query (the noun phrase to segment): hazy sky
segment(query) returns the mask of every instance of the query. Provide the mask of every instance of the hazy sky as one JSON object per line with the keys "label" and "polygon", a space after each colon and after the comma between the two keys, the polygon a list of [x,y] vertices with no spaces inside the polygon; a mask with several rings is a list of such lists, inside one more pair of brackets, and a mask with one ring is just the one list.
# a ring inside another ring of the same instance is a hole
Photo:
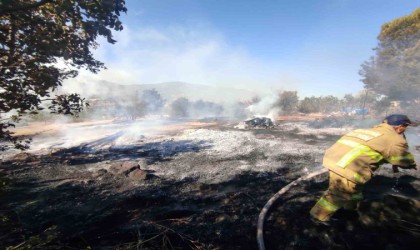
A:
{"label": "hazy sky", "polygon": [[200,84],[229,86],[252,89],[287,90],[297,90],[300,96],[336,95],[341,96],[347,93],[356,93],[363,88],[358,72],[362,63],[373,55],[381,25],[396,18],[409,14],[420,6],[420,0],[242,0],[126,0],[128,12],[122,16],[124,30],[114,35],[118,42],[114,45],[108,45],[100,39],[100,48],[94,52],[96,57],[105,63],[108,69],[95,76],[82,73],[78,81],[100,79],[129,84],[135,83],[144,84],[177,81]]}

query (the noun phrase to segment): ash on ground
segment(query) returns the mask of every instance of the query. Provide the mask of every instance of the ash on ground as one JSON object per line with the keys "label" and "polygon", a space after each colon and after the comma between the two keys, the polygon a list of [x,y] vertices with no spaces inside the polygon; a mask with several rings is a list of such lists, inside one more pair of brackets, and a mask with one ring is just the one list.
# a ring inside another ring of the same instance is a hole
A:
{"label": "ash on ground", "polygon": [[[43,249],[257,249],[256,226],[259,213],[266,202],[280,189],[297,178],[320,169],[324,151],[352,127],[328,128],[315,128],[306,122],[284,123],[270,129],[240,130],[234,128],[227,121],[210,127],[203,124],[165,133],[149,134],[137,129],[138,124],[127,130],[111,125],[101,127],[104,136],[92,136],[78,144],[66,142],[67,136],[43,138],[34,138],[34,149],[38,141],[46,148],[17,154],[3,159],[0,169],[2,187],[0,195],[0,241],[2,246]],[[277,202],[269,213],[265,223],[264,238],[268,249],[406,249],[419,244],[420,206],[418,201],[420,186],[418,172],[409,171],[393,174],[389,168],[383,167],[365,190],[366,196],[358,211],[361,215],[338,213],[342,223],[326,228],[311,224],[307,213],[328,185],[326,175],[294,187]],[[407,135],[409,143],[418,144],[418,129]],[[83,128],[78,128],[77,135],[81,135]],[[417,162],[420,155],[415,151]]]}

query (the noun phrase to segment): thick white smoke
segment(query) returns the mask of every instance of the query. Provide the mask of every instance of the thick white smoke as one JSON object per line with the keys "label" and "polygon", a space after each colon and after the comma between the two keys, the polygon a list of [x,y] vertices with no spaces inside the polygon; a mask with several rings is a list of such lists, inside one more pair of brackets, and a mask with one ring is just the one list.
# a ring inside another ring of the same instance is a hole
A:
{"label": "thick white smoke", "polygon": [[248,114],[249,118],[262,117],[266,117],[270,118],[273,122],[277,119],[276,118],[281,110],[279,107],[275,107],[278,100],[278,95],[276,94],[272,94],[262,98],[260,101],[247,107]]}

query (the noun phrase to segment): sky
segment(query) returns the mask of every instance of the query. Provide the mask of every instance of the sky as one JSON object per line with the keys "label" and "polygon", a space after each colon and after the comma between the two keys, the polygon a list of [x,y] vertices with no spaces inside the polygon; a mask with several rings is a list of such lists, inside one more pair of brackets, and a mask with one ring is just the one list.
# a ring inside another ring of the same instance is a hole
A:
{"label": "sky", "polygon": [[298,91],[298,97],[332,95],[341,97],[345,94],[356,94],[364,89],[359,72],[361,64],[373,55],[381,25],[394,19],[409,14],[420,6],[420,0],[171,0],[126,0],[127,14],[122,14],[121,19],[125,29],[120,32],[114,32],[114,37],[118,42],[113,45],[107,44],[104,39],[98,39],[100,47],[94,51],[95,57],[106,64],[107,69],[95,75],[82,71],[77,81],[96,81],[105,80],[122,84],[148,84],[177,81],[216,86],[232,87],[251,90],[257,92]]}

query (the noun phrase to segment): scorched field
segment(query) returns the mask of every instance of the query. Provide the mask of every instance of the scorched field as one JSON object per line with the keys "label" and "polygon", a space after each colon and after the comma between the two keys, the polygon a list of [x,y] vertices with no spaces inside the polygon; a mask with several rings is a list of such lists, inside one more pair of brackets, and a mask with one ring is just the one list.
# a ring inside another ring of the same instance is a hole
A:
{"label": "scorched field", "polygon": [[[31,149],[25,152],[8,151],[3,154],[0,170],[2,185],[0,197],[0,247],[11,249],[257,249],[257,220],[262,207],[277,191],[298,178],[320,169],[324,151],[346,132],[357,127],[374,125],[376,120],[321,119],[313,121],[279,121],[271,128],[239,127],[237,123],[223,120],[201,121],[167,121],[105,122],[53,125],[44,124],[19,128],[16,132],[22,136],[33,136]],[[409,249],[420,244],[420,184],[418,171],[404,171],[394,175],[389,166],[384,166],[366,187],[365,198],[358,209],[360,218],[353,214],[339,213],[341,223],[328,228],[311,224],[307,213],[328,185],[326,174],[293,186],[272,207],[264,221],[264,240],[266,249]],[[412,128],[407,136],[411,149],[419,163],[419,128]]]}

